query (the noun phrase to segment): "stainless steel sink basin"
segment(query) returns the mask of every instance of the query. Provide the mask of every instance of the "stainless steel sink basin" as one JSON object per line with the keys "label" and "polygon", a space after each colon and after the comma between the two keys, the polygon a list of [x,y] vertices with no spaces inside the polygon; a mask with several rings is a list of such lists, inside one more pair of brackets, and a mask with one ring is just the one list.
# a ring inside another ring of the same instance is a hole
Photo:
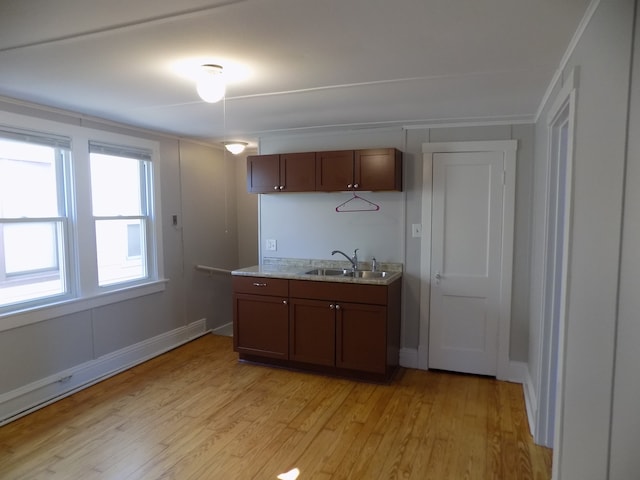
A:
{"label": "stainless steel sink basin", "polygon": [[329,276],[353,276],[353,272],[348,269],[342,269],[318,268],[320,269],[314,269],[304,273],[308,275]]}
{"label": "stainless steel sink basin", "polygon": [[332,269],[328,268],[326,269],[321,268],[317,269],[313,269],[304,273],[308,275],[327,276],[334,276],[353,277],[367,279],[373,279],[384,278],[388,277],[391,273],[384,271],[355,271],[355,276],[353,271],[349,269]]}
{"label": "stainless steel sink basin", "polygon": [[359,278],[369,279],[384,278],[388,277],[391,273],[384,271],[357,271],[355,276]]}

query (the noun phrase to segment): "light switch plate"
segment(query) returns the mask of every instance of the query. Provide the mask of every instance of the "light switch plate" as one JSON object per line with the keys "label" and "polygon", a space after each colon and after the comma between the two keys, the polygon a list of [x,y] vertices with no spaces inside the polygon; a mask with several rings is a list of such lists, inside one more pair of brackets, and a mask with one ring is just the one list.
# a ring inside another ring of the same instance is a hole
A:
{"label": "light switch plate", "polygon": [[274,239],[267,239],[266,242],[265,249],[268,251],[276,251],[277,249],[277,241]]}
{"label": "light switch plate", "polygon": [[422,225],[420,224],[412,224],[412,237],[415,238],[420,238],[422,234]]}

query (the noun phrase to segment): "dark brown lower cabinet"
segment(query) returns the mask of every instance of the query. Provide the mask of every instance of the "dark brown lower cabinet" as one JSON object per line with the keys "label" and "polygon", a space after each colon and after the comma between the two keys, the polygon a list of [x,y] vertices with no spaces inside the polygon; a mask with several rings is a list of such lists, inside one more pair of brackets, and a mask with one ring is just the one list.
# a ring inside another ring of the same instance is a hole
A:
{"label": "dark brown lower cabinet", "polygon": [[[374,380],[389,380],[398,367],[399,361],[401,281],[397,280],[389,285],[381,285],[277,279],[278,283],[273,284],[273,279],[247,277],[243,280],[234,281],[234,347],[241,359]],[[275,292],[282,293],[287,289],[288,299],[266,294]]]}
{"label": "dark brown lower cabinet", "polygon": [[281,298],[246,294],[235,294],[235,308],[237,320],[234,324],[234,345],[236,351],[249,354],[284,359],[289,359],[288,330],[288,306]]}
{"label": "dark brown lower cabinet", "polygon": [[232,281],[233,294],[234,336],[234,350],[241,353],[285,360],[289,358],[288,326],[289,320],[288,291],[288,281],[283,279],[233,276]]}
{"label": "dark brown lower cabinet", "polygon": [[385,374],[386,370],[387,332],[387,308],[382,306],[347,303],[340,302],[336,311],[336,367],[375,373]]}
{"label": "dark brown lower cabinet", "polygon": [[294,361],[308,363],[317,365],[334,366],[336,346],[335,340],[336,334],[335,310],[330,308],[328,302],[315,300],[297,299],[290,299],[289,338],[289,345],[290,359]]}

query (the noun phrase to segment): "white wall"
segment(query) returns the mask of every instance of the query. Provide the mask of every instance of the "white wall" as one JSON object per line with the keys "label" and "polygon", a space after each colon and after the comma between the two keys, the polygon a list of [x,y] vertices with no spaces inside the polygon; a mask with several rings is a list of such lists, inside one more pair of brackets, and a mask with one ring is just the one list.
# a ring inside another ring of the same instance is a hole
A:
{"label": "white wall", "polygon": [[[564,366],[561,372],[564,382],[560,387],[562,417],[555,421],[559,436],[554,449],[554,471],[560,480],[602,480],[608,478],[609,436],[615,346],[621,217],[624,172],[629,72],[634,1],[630,0],[608,0],[600,3],[564,68],[563,78],[576,66],[579,73],[575,136],[572,217],[570,227],[568,309],[565,330]],[[548,103],[536,125],[531,290],[531,318],[530,369],[534,378],[540,371],[539,349],[544,339],[540,337],[542,290],[542,254],[544,241],[545,179],[548,161],[546,123]]]}
{"label": "white wall", "polygon": [[[404,254],[404,194],[399,192],[386,192],[366,193],[361,196],[380,205],[380,211],[372,212],[338,213],[334,208],[351,197],[349,193],[299,193],[272,195],[260,195],[260,221],[261,257],[281,257],[331,259],[331,251],[338,249],[350,255],[359,247],[359,259],[369,261],[373,255],[380,261],[403,262]],[[402,128],[316,134],[262,138],[260,144],[260,154],[383,147],[394,147],[402,150],[404,139]],[[279,249],[275,252],[265,251],[265,239],[277,239]]]}

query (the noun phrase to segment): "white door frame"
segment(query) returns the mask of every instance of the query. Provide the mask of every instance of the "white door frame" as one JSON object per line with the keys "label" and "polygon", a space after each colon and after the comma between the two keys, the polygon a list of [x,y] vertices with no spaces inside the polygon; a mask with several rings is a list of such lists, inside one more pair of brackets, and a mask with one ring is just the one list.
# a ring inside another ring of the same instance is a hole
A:
{"label": "white door frame", "polygon": [[[566,329],[570,234],[571,230],[574,139],[574,132],[578,75],[574,68],[570,73],[549,110],[547,119],[548,137],[546,192],[545,244],[543,254],[542,299],[540,325],[541,332],[539,349],[540,366],[537,379],[538,405],[535,413],[534,438],[537,443],[554,448],[554,478],[558,477],[556,470],[561,446],[563,406],[561,400],[564,396],[563,391],[565,336]],[[554,135],[563,124],[568,127],[566,151],[563,159],[554,140]],[[558,176],[559,162],[564,162],[564,184]],[[561,264],[551,263],[552,257],[557,258],[557,249],[561,251]],[[555,190],[556,200],[553,205],[550,201],[551,188]],[[557,306],[557,314],[547,315],[549,307]],[[562,229],[562,242],[558,242],[557,229]],[[563,212],[558,212],[558,205],[561,201],[564,208]],[[562,274],[558,286],[557,273]],[[557,217],[561,213],[561,220]]]}
{"label": "white door frame", "polygon": [[510,341],[511,305],[513,250],[515,201],[515,181],[517,140],[497,141],[422,143],[423,156],[422,224],[423,230],[421,245],[420,292],[420,318],[418,356],[418,368],[428,370],[428,341],[430,306],[431,258],[432,191],[432,176],[433,156],[437,153],[480,152],[502,152],[504,156],[504,178],[501,262],[501,277],[499,307],[498,348],[496,378],[503,380],[510,380],[512,376],[509,357]]}

